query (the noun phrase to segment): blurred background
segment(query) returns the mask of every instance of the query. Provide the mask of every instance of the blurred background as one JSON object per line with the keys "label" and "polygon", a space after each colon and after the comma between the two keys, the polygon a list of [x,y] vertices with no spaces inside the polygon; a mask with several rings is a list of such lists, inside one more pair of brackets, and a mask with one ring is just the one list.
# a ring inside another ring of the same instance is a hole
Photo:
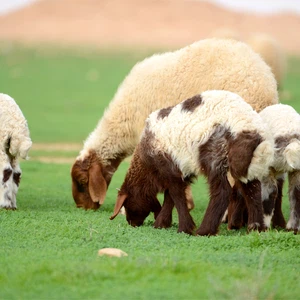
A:
{"label": "blurred background", "polygon": [[216,30],[223,27],[237,30],[242,37],[255,32],[263,32],[273,35],[289,53],[299,54],[300,48],[300,40],[298,36],[300,25],[300,1],[286,0],[213,0],[207,1],[191,0],[56,0],[0,0],[0,39],[36,43],[44,42],[51,43],[86,45],[91,45],[100,47],[115,46],[143,46],[180,47],[195,41],[209,36]]}
{"label": "blurred background", "polygon": [[[212,37],[233,38],[246,42],[262,56],[276,74],[282,102],[288,102],[300,111],[300,91],[299,87],[300,73],[300,1],[286,0],[213,0],[207,1],[191,0],[0,0],[0,92],[9,94],[16,100],[28,121],[34,145],[31,157],[36,158],[55,156],[63,156],[61,162],[74,160],[84,140],[93,129],[122,81],[134,64],[155,52],[168,51],[180,48],[201,39]],[[59,143],[51,148],[48,143]]]}

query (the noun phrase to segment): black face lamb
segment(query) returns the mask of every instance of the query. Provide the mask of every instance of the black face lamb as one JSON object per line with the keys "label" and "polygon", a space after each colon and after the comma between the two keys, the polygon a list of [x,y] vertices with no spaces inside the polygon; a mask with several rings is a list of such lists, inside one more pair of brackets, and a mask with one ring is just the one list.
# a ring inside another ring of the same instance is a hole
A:
{"label": "black face lamb", "polygon": [[[223,215],[228,205],[231,189],[229,179],[239,183],[239,188],[245,197],[248,209],[251,213],[249,217],[249,229],[264,229],[263,220],[260,184],[259,179],[268,173],[269,166],[273,159],[274,151],[273,140],[259,115],[239,95],[226,91],[206,91],[187,100],[175,106],[152,113],[147,120],[145,129],[142,135],[141,140],[135,151],[131,164],[119,194],[112,219],[116,216],[122,206],[125,207],[128,222],[133,225],[140,225],[152,210],[156,215],[155,227],[169,227],[172,221],[170,212],[175,204],[179,217],[179,232],[192,233],[195,225],[186,205],[186,198],[185,191],[195,177],[202,174],[207,177],[210,193],[210,201],[201,225],[195,232],[199,235],[212,235],[216,234]],[[159,205],[155,195],[160,192],[164,192],[164,204],[159,214]]]}

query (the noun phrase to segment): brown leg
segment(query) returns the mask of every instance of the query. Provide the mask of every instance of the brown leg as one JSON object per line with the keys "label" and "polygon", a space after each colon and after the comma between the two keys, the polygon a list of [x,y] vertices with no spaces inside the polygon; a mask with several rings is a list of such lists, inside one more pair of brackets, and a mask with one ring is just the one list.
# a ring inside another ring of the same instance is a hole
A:
{"label": "brown leg", "polygon": [[152,202],[151,210],[154,214],[154,218],[156,219],[159,214],[161,210],[161,205],[157,198],[155,197],[153,201]]}
{"label": "brown leg", "polygon": [[244,222],[244,211],[246,210],[246,206],[245,201],[243,197],[239,192],[236,185],[233,186],[232,191],[228,208],[228,228],[229,230],[234,229],[239,229],[243,226]]}
{"label": "brown leg", "polygon": [[272,223],[273,227],[277,227],[284,228],[286,227],[286,222],[282,212],[282,192],[284,181],[284,179],[283,178],[279,178],[278,180],[277,178],[277,191],[278,189],[276,200],[275,198],[275,203],[274,214],[272,219]]}
{"label": "brown leg", "polygon": [[246,183],[238,182],[238,187],[242,194],[245,200],[248,212],[248,230],[256,230],[260,231],[265,230],[265,228],[263,218],[263,210],[261,194],[261,185],[259,180],[253,180],[253,181]]}
{"label": "brown leg", "polygon": [[300,171],[296,171],[298,172],[289,173],[289,191],[290,211],[290,217],[286,227],[289,230],[293,230],[296,234],[300,229]]}
{"label": "brown leg", "polygon": [[210,200],[207,208],[202,222],[199,228],[195,233],[202,236],[207,235],[216,235],[223,216],[228,206],[229,202],[230,195],[232,190],[226,178],[222,178],[217,176],[213,176],[215,177],[208,178],[208,180],[210,191]]}
{"label": "brown leg", "polygon": [[162,208],[160,212],[156,218],[154,225],[155,228],[167,228],[171,226],[172,220],[172,211],[174,207],[174,203],[172,199],[169,194],[169,192],[167,189],[164,194],[164,200]]}
{"label": "brown leg", "polygon": [[192,234],[195,227],[195,224],[189,212],[186,201],[186,196],[185,192],[186,186],[181,185],[181,184],[176,183],[170,188],[169,189],[169,193],[170,197],[173,201],[178,212],[179,224],[178,232],[184,232],[188,234]]}

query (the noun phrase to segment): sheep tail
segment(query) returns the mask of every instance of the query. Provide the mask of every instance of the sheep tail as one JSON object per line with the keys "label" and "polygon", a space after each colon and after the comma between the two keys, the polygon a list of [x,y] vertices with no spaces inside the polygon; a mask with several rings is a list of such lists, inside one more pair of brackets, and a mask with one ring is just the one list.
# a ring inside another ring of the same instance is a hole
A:
{"label": "sheep tail", "polygon": [[293,139],[290,144],[289,143],[283,152],[283,155],[287,163],[291,168],[296,169],[300,169],[300,154],[299,156],[300,150],[300,141],[296,139]]}

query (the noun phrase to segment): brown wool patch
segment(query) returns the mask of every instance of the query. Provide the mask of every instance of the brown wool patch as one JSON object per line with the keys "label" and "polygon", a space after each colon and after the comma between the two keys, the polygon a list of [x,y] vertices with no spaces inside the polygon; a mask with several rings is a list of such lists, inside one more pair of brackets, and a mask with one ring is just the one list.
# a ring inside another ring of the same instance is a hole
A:
{"label": "brown wool patch", "polygon": [[201,95],[197,95],[193,97],[186,100],[182,103],[182,110],[193,112],[197,107],[201,105],[202,101],[202,99]]}
{"label": "brown wool patch", "polygon": [[17,186],[19,186],[21,178],[21,173],[14,173],[13,176],[13,180]]}
{"label": "brown wool patch", "polygon": [[169,107],[166,108],[160,109],[159,113],[158,111],[157,119],[162,119],[168,116],[172,110],[173,108],[173,106]]}
{"label": "brown wool patch", "polygon": [[291,139],[296,139],[300,140],[300,135],[296,134],[292,135],[286,136],[280,136],[275,139],[275,144],[277,148],[284,148],[290,143]]}
{"label": "brown wool patch", "polygon": [[5,169],[3,172],[3,181],[2,179],[3,183],[7,182],[10,177],[12,173],[12,170],[10,169]]}

